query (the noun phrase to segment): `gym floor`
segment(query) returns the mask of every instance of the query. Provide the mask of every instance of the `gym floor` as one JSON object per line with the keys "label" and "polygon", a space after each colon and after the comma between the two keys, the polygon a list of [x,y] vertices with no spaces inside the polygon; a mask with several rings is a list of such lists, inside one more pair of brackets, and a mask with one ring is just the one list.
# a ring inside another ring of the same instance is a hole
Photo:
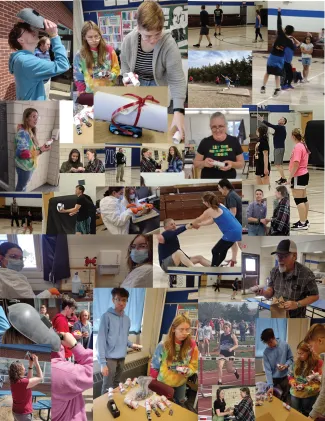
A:
{"label": "gym floor", "polygon": [[[21,219],[20,217],[18,221],[20,226],[19,229],[16,225],[15,221],[14,220],[14,225],[15,226],[11,227],[11,219],[2,219],[1,217],[0,222],[0,233],[7,234],[16,235],[23,234],[23,230],[24,230],[21,226]],[[40,221],[34,221],[33,224],[33,234],[42,234],[42,222]],[[29,234],[29,230],[27,230],[26,234]]]}
{"label": "gym floor", "polygon": [[[210,27],[209,35],[213,46],[211,49],[219,50],[225,50],[229,51],[234,50],[257,50],[262,51],[267,50],[267,41],[268,39],[267,28],[262,28],[261,33],[263,38],[263,42],[259,41],[256,43],[252,43],[255,38],[255,29],[252,24],[251,26],[241,26],[235,27],[227,26],[221,28],[221,36],[214,37],[215,27]],[[198,42],[200,32],[200,28],[189,28],[188,33],[188,40],[189,50],[198,50],[198,48],[193,47],[193,44],[197,44]],[[208,42],[205,36],[203,36],[200,49],[205,51]]]}
{"label": "gym floor", "polygon": [[[304,104],[315,105],[317,104],[324,105],[324,58],[313,58],[308,78],[311,82],[300,84],[302,83],[292,84],[296,89],[289,89],[281,92],[279,96],[275,97],[272,96],[275,88],[275,80],[274,76],[270,75],[269,80],[266,86],[266,94],[260,94],[260,89],[263,84],[263,80],[266,70],[266,65],[269,53],[265,52],[266,53],[253,53],[253,94],[252,92],[253,99],[252,103],[261,105],[280,104]],[[293,67],[302,72],[301,58],[298,56],[293,58],[292,67]]]}
{"label": "gym floor", "polygon": [[140,170],[141,169],[137,168],[126,167],[125,169],[124,167],[124,177],[125,182],[116,182],[116,179],[117,169],[113,169],[108,171],[106,171],[105,175],[106,185],[111,186],[140,186]]}

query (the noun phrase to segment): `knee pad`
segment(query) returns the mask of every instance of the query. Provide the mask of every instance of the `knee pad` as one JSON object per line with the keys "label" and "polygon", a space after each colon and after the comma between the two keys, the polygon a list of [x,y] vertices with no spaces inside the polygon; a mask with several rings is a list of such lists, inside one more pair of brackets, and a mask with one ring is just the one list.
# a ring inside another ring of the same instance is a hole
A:
{"label": "knee pad", "polygon": [[297,206],[298,205],[302,203],[306,203],[307,201],[307,197],[303,198],[294,198],[294,200]]}

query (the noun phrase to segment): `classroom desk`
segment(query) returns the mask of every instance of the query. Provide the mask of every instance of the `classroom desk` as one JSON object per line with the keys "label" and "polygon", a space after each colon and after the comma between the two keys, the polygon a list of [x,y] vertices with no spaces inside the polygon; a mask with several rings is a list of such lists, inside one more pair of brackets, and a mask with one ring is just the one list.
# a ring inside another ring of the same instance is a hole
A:
{"label": "classroom desk", "polygon": [[283,402],[277,398],[273,396],[273,401],[269,402],[265,401],[262,406],[255,407],[256,421],[305,421],[309,419],[291,407],[290,411],[289,411],[283,407]]}
{"label": "classroom desk", "polygon": [[148,234],[158,230],[158,233],[160,233],[160,215],[159,211],[155,208],[151,209],[156,212],[156,216],[149,218],[148,217],[149,214],[143,216],[139,218],[138,219],[134,217],[132,218],[130,223],[129,234]]}
{"label": "classroom desk", "polygon": [[[120,417],[116,418],[120,421],[146,421],[147,419],[145,408],[140,406],[135,410],[129,409],[124,403],[125,394],[123,395],[119,393],[118,389],[115,389],[114,394],[114,399],[117,406],[120,411]],[[164,412],[158,411],[161,415],[158,421],[168,420],[170,421],[175,420],[198,421],[198,415],[187,410],[177,404],[173,403],[171,408],[173,409],[173,416],[169,416],[169,409]],[[107,407],[108,398],[106,393],[93,401],[93,421],[114,420]],[[158,419],[156,415],[152,412],[152,419]]]}

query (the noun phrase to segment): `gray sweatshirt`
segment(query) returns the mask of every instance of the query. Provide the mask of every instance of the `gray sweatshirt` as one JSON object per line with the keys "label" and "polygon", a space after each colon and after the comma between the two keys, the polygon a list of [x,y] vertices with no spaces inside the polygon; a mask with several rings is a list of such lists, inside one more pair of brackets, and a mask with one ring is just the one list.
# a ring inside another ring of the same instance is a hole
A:
{"label": "gray sweatshirt", "polygon": [[325,414],[325,374],[324,376],[325,371],[323,371],[320,392],[315,403],[314,404],[311,412],[310,412],[309,416],[316,420],[317,417],[324,416]]}
{"label": "gray sweatshirt", "polygon": [[[155,82],[159,86],[169,86],[171,93],[174,108],[184,108],[184,104],[186,97],[186,82],[182,66],[181,55],[179,50],[175,41],[169,32],[165,32],[162,37],[157,43],[154,48],[153,57],[153,74]],[[125,36],[121,49],[121,73],[134,72],[137,57],[138,45],[138,32],[136,27],[134,30]]]}

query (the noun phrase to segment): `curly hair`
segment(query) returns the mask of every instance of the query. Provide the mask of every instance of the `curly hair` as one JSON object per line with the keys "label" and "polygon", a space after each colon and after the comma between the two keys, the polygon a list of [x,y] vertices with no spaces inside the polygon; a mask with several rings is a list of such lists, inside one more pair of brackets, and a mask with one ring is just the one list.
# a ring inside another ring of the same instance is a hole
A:
{"label": "curly hair", "polygon": [[8,373],[9,375],[9,379],[11,384],[15,383],[20,379],[23,377],[22,369],[23,365],[19,361],[15,361],[10,365]]}
{"label": "curly hair", "polygon": [[[175,159],[177,158],[182,159],[182,158],[181,154],[177,148],[178,147],[172,146],[169,148],[168,155],[168,159],[167,157],[168,164],[173,158]],[[173,147],[174,151],[174,155],[175,156],[171,155],[170,151]]]}
{"label": "curly hair", "polygon": [[294,368],[294,373],[295,377],[300,376],[302,376],[301,375],[305,377],[311,374],[312,371],[317,369],[318,365],[319,357],[318,355],[314,353],[310,346],[309,346],[306,342],[302,341],[297,345],[297,350],[300,350],[308,354],[308,358],[304,361],[300,361],[298,357],[295,361]]}
{"label": "curly hair", "polygon": [[268,142],[268,127],[264,125],[262,125],[257,128],[258,134],[258,136],[259,140],[264,140]]}

